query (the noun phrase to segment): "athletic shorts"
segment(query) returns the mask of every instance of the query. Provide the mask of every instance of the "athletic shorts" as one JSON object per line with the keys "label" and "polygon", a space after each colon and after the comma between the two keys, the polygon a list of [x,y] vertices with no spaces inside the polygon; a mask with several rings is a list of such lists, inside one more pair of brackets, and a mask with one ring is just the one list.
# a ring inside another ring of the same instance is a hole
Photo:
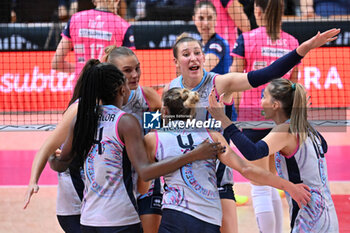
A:
{"label": "athletic shorts", "polygon": [[139,215],[151,214],[155,214],[162,215],[162,209],[161,211],[162,204],[161,206],[162,200],[162,194],[154,194],[154,195],[137,200],[138,207],[139,211]]}
{"label": "athletic shorts", "polygon": [[163,211],[162,218],[159,229],[158,233],[177,233],[190,232],[213,233],[220,233],[220,226],[208,223],[192,216],[175,210],[165,208]]}
{"label": "athletic shorts", "polygon": [[80,220],[80,215],[66,215],[68,216],[57,215],[57,218],[59,223],[61,227],[64,231],[66,233],[79,233],[81,232],[80,227],[81,229]]}
{"label": "athletic shorts", "polygon": [[220,199],[230,199],[235,201],[236,203],[236,201],[233,189],[233,185],[232,184],[229,184],[219,187],[218,188]]}
{"label": "athletic shorts", "polygon": [[140,233],[144,232],[142,230],[141,223],[138,223],[136,224],[124,226],[112,227],[100,227],[86,226],[82,225],[81,228],[81,232],[84,233]]}

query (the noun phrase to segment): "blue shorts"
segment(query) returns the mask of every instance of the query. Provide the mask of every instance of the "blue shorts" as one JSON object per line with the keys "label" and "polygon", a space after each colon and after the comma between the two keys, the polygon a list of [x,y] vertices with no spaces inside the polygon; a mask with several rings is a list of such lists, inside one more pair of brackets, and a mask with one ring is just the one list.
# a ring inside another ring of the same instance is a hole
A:
{"label": "blue shorts", "polygon": [[140,199],[137,200],[139,215],[151,214],[155,214],[162,215],[162,209],[161,211],[162,204],[161,206],[162,200],[162,194],[154,194],[154,195]]}
{"label": "blue shorts", "polygon": [[218,188],[220,199],[230,199],[235,201],[236,203],[236,201],[233,189],[233,185],[232,184],[229,184],[219,187]]}
{"label": "blue shorts", "polygon": [[87,226],[81,225],[81,232],[84,233],[140,233],[144,232],[142,230],[141,223],[137,223],[139,224],[127,225],[128,226],[109,227],[99,227]]}
{"label": "blue shorts", "polygon": [[81,229],[80,220],[80,215],[69,215],[67,216],[57,215],[57,218],[59,223],[61,227],[64,231],[66,233],[79,233],[81,232],[80,227]]}
{"label": "blue shorts", "polygon": [[186,232],[197,233],[220,233],[220,226],[208,223],[198,219],[192,216],[175,210],[167,209],[163,209],[163,214],[158,233],[182,233]]}

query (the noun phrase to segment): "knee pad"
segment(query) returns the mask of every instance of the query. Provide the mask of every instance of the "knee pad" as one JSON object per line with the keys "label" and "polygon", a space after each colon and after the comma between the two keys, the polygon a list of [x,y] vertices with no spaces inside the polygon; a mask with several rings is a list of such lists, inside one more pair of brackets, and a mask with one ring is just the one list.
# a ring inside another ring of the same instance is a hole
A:
{"label": "knee pad", "polygon": [[254,210],[256,214],[264,212],[273,212],[274,210],[272,200],[272,187],[268,186],[263,186],[251,185],[252,189],[251,191],[253,204]]}

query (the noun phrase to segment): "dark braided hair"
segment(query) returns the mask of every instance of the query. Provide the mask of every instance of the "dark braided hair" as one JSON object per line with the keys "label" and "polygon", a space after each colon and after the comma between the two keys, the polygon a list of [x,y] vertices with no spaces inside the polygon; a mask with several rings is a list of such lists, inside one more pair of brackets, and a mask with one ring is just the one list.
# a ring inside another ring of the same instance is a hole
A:
{"label": "dark braided hair", "polygon": [[82,74],[82,79],[80,91],[80,96],[76,121],[74,128],[74,133],[72,147],[72,152],[74,156],[78,156],[82,159],[79,161],[83,164],[92,145],[93,145],[98,126],[98,118],[100,111],[100,103],[107,104],[113,104],[120,88],[126,82],[123,73],[112,64],[105,63],[101,63],[85,70]]}
{"label": "dark braided hair", "polygon": [[93,66],[97,65],[101,63],[98,59],[91,59],[87,61],[80,74],[79,79],[78,79],[76,84],[74,88],[73,94],[71,100],[69,102],[68,106],[66,110],[67,110],[69,106],[75,102],[76,100],[80,98],[80,91],[82,83],[83,76],[82,74],[86,72],[86,70],[92,67]]}

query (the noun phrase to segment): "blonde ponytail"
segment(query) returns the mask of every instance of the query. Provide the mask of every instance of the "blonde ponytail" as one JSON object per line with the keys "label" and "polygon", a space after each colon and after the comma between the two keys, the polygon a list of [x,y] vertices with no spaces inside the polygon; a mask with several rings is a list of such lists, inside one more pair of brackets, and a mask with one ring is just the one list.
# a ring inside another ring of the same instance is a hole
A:
{"label": "blonde ponytail", "polygon": [[280,78],[272,81],[268,87],[269,92],[274,99],[280,101],[282,105],[283,110],[288,118],[290,119],[290,132],[295,135],[299,137],[300,144],[302,144],[310,134],[317,135],[316,131],[313,128],[308,121],[307,116],[307,104],[308,100],[307,97],[307,93],[305,89],[302,85],[298,83],[294,83],[289,80]]}
{"label": "blonde ponytail", "polygon": [[112,45],[108,46],[105,48],[103,57],[101,58],[101,62],[108,62],[108,61],[110,57],[110,55],[115,48],[117,48],[117,46],[115,45]]}

